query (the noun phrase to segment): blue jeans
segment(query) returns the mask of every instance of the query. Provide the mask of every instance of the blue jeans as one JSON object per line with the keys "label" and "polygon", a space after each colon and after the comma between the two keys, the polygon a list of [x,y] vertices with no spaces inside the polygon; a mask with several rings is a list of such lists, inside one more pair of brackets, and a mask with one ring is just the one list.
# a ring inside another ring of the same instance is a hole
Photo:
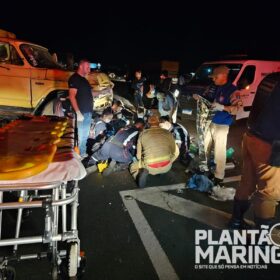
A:
{"label": "blue jeans", "polygon": [[86,147],[87,141],[89,134],[91,123],[92,117],[92,113],[88,113],[83,113],[84,119],[82,122],[77,122],[78,130],[79,147],[80,153],[81,156],[85,156],[86,152]]}
{"label": "blue jeans", "polygon": [[142,94],[139,92],[135,92],[134,95],[134,99],[136,108],[140,107],[144,107],[143,101],[142,98]]}

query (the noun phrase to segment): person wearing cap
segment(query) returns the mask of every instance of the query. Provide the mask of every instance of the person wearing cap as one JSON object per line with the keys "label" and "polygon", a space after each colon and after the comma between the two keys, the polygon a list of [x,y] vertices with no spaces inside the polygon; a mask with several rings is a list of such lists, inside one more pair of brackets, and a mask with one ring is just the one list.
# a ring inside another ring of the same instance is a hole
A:
{"label": "person wearing cap", "polygon": [[236,190],[234,201],[232,217],[229,223],[229,229],[240,229],[249,228],[243,219],[245,212],[249,209],[252,202],[254,217],[254,221],[257,229],[260,229],[263,225],[268,228],[273,226],[277,221],[275,220],[276,208],[280,200],[280,109],[280,73],[275,72],[266,76],[257,88],[257,90],[247,124],[247,129],[243,137],[242,147],[243,163],[242,174],[240,183]]}
{"label": "person wearing cap", "polygon": [[138,185],[140,188],[145,187],[146,181],[148,174],[154,175],[158,174],[162,174],[168,172],[171,168],[173,163],[179,155],[179,150],[171,133],[164,129],[159,127],[159,116],[155,115],[151,115],[148,119],[149,128],[140,133],[137,143],[137,152],[136,156],[137,160],[130,165],[130,172],[134,178],[134,179],[138,181]]}
{"label": "person wearing cap", "polygon": [[[211,109],[215,112],[211,122],[210,127],[206,133],[204,143],[206,154],[208,153],[213,143],[214,145],[214,159],[216,166],[213,180],[215,185],[222,183],[225,175],[226,157],[227,138],[229,130],[229,126],[233,123],[233,116],[236,115],[238,107],[242,105],[240,98],[240,94],[236,86],[232,84],[228,77],[229,73],[229,68],[223,65],[214,68],[213,73],[208,77],[212,78],[214,85],[210,87],[211,91],[207,90],[202,96],[212,102]],[[194,99],[198,100],[201,97],[198,95],[193,95]]]}

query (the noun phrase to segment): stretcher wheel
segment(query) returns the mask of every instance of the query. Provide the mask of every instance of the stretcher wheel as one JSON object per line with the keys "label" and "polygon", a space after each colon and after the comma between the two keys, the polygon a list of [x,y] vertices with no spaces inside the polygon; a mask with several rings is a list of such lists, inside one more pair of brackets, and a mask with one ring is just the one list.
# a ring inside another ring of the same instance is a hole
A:
{"label": "stretcher wheel", "polygon": [[78,244],[76,243],[72,243],[70,247],[69,255],[68,266],[68,274],[71,280],[72,279],[76,279],[77,274],[78,270],[78,260],[79,262],[78,255]]}
{"label": "stretcher wheel", "polygon": [[8,266],[4,267],[4,268],[0,270],[0,280],[15,280],[16,278],[16,272],[14,268],[10,266]]}
{"label": "stretcher wheel", "polygon": [[52,280],[57,280],[58,278],[58,269],[57,265],[53,265],[51,275],[52,273]]}

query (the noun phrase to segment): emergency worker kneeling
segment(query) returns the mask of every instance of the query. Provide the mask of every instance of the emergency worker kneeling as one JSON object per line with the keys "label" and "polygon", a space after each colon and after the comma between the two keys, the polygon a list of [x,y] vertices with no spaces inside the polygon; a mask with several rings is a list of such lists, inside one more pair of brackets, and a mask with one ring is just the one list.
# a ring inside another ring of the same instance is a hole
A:
{"label": "emergency worker kneeling", "polygon": [[149,128],[144,130],[139,136],[137,144],[137,160],[131,164],[130,169],[131,174],[137,182],[139,187],[145,187],[146,181],[148,174],[154,175],[158,174],[162,174],[168,172],[171,168],[173,163],[179,155],[179,150],[171,133],[168,131],[159,127],[159,117],[155,115],[148,117]]}

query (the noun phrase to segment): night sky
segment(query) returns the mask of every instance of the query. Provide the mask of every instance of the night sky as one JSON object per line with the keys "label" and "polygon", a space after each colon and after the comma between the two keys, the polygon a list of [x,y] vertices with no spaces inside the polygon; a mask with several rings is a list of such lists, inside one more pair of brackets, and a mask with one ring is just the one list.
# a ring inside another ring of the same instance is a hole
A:
{"label": "night sky", "polygon": [[87,58],[92,61],[110,64],[134,64],[165,59],[179,60],[186,71],[194,70],[198,65],[204,61],[216,59],[228,54],[247,54],[252,58],[280,60],[280,14],[275,3],[266,2],[246,4],[246,2],[226,1],[221,2],[215,1],[198,1],[194,2],[182,1],[132,1],[128,3],[117,1],[110,3],[110,1],[76,1],[71,4],[57,0],[56,2],[46,1],[26,2],[17,5],[13,0],[11,6],[3,7],[1,2],[0,28],[16,33],[17,37],[23,39],[46,46],[52,51],[60,53],[72,52],[77,60],[81,58]]}

